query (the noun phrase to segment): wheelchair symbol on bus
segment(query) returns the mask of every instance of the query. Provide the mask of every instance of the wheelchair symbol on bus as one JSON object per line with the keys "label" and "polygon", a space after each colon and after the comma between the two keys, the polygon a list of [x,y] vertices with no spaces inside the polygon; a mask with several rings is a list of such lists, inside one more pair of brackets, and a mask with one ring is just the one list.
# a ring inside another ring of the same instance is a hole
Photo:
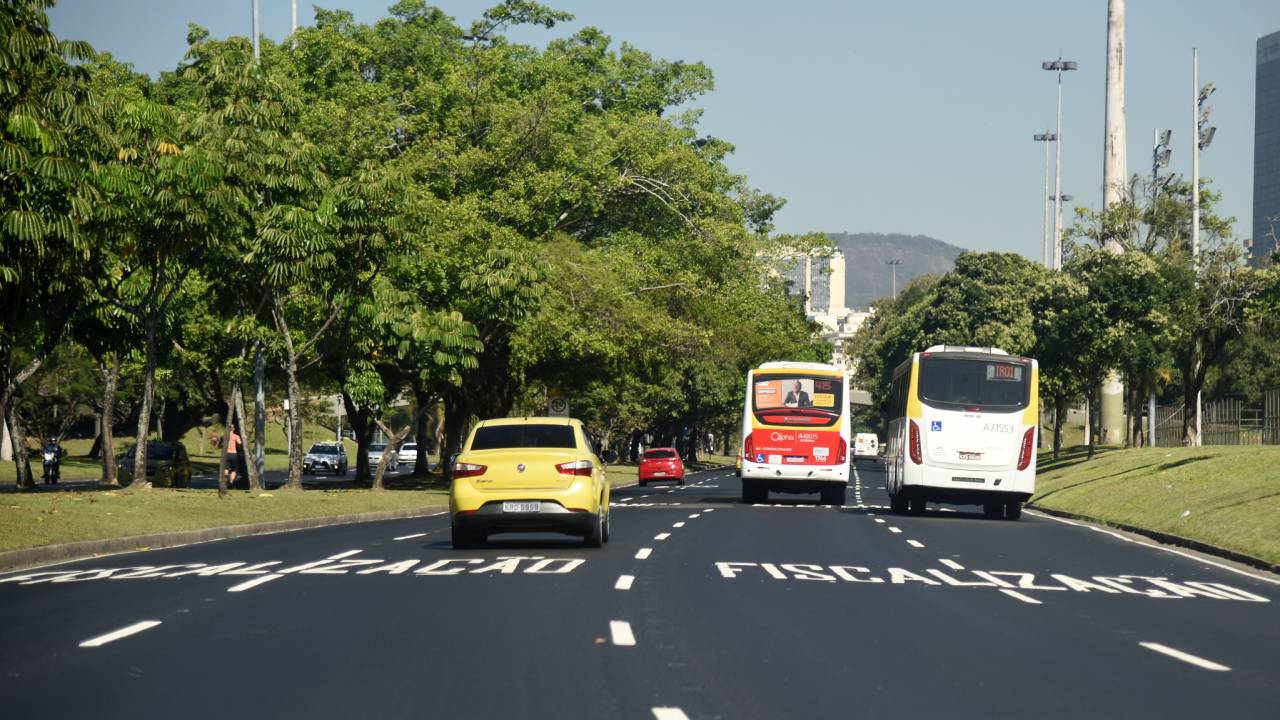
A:
{"label": "wheelchair symbol on bus", "polygon": [[935,420],[931,422],[930,430],[935,432],[942,431],[942,421]]}

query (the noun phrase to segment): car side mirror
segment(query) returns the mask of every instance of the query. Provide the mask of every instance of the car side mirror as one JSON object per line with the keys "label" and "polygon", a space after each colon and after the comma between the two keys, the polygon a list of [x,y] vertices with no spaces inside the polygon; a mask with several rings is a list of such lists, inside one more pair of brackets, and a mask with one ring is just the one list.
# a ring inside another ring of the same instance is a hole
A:
{"label": "car side mirror", "polygon": [[601,459],[606,463],[612,464],[617,462],[618,458],[618,455],[613,449],[606,450],[601,456]]}

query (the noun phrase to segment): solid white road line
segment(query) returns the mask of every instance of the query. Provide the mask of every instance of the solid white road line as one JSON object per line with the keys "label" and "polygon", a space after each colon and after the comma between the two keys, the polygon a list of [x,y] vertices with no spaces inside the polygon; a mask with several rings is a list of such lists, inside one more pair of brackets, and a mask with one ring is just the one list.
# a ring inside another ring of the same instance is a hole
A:
{"label": "solid white road line", "polygon": [[652,548],[645,547],[638,550],[635,556],[635,559],[646,559],[650,556],[652,552]]}
{"label": "solid white road line", "polygon": [[1260,575],[1181,550],[1140,541],[1103,528],[1054,516],[1046,513],[1028,510],[1028,514],[1073,526],[1085,528],[1108,535],[1121,540],[1141,546],[1174,554],[1201,563],[1209,565],[1257,580],[1274,584],[1280,585],[1280,579]]}
{"label": "solid white road line", "polygon": [[891,533],[893,533],[897,534],[902,532],[901,528],[893,527],[892,526],[888,528]]}
{"label": "solid white road line", "polygon": [[1226,672],[1231,670],[1231,668],[1161,644],[1152,642],[1139,642],[1140,646],[1182,661],[1211,671]]}
{"label": "solid white road line", "polygon": [[433,517],[438,516],[445,515],[447,511],[443,511],[439,512],[428,515],[428,517]]}
{"label": "solid white road line", "polygon": [[277,574],[271,574],[269,575],[264,575],[228,588],[227,592],[241,592],[273,580],[283,577],[283,575]]}
{"label": "solid white road line", "polygon": [[616,621],[610,621],[610,630],[612,642],[615,646],[634,646],[636,643],[635,638],[629,623],[625,621]]}
{"label": "solid white road line", "polygon": [[964,570],[965,568],[960,564],[956,562],[949,559],[941,559],[940,562],[942,564],[953,570]]}
{"label": "solid white road line", "polygon": [[1034,598],[1010,589],[1000,589],[1000,592],[1014,598],[1026,603],[1038,605],[1042,604],[1041,601]]}
{"label": "solid white road line", "polygon": [[673,707],[654,707],[652,710],[655,720],[689,720],[687,715],[679,708]]}
{"label": "solid white road line", "polygon": [[910,545],[917,548],[925,548],[924,544],[912,539],[908,539],[907,542]]}
{"label": "solid white road line", "polygon": [[138,633],[156,626],[160,625],[162,621],[148,620],[136,623],[120,629],[79,643],[79,647],[98,647],[112,641]]}
{"label": "solid white road line", "polygon": [[635,578],[631,575],[620,575],[614,586],[616,590],[628,590],[631,588]]}
{"label": "solid white road line", "polygon": [[681,521],[674,523],[672,527],[675,528],[680,528],[685,526],[685,522]]}
{"label": "solid white road line", "polygon": [[428,534],[424,532],[422,533],[418,533],[396,537],[395,536],[394,540],[398,541],[417,538],[426,536]]}
{"label": "solid white road line", "polygon": [[654,540],[662,541],[670,537],[670,533],[660,533],[654,536]]}

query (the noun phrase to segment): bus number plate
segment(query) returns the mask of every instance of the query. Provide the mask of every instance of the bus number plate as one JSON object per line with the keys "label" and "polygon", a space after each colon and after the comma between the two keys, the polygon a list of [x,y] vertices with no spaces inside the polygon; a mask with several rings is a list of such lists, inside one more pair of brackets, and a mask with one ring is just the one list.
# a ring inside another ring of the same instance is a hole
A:
{"label": "bus number plate", "polygon": [[985,479],[981,478],[972,477],[968,477],[952,476],[952,481],[960,482],[981,483],[985,483]]}

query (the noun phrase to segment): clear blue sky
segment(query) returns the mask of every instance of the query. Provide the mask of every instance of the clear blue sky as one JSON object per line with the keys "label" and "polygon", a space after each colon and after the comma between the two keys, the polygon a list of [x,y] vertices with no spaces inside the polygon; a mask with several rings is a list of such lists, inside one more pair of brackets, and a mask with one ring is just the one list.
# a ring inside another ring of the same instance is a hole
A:
{"label": "clear blue sky", "polygon": [[[782,231],[919,232],[972,250],[1013,250],[1040,258],[1044,156],[1031,134],[1053,128],[1055,79],[1039,62],[1061,56],[1079,62],[1080,70],[1064,77],[1063,190],[1080,204],[1097,208],[1101,200],[1106,1],[993,0],[889,2],[742,0],[547,0],[548,5],[574,13],[575,21],[548,31],[521,31],[514,39],[535,44],[589,25],[663,58],[705,62],[716,74],[716,92],[694,103],[705,110],[702,129],[737,145],[731,164],[757,187],[788,198],[777,224]],[[1200,48],[1200,80],[1216,82],[1213,122],[1219,129],[1212,146],[1202,154],[1201,169],[1225,195],[1223,211],[1237,218],[1236,234],[1247,237],[1251,215],[1255,47],[1257,37],[1280,29],[1278,0],[1128,0],[1127,111],[1129,172],[1149,172],[1152,131],[1156,126],[1174,129],[1173,171],[1190,174],[1191,47]],[[150,74],[173,68],[185,51],[186,23],[197,22],[217,36],[250,34],[250,0],[64,0],[50,13],[56,34],[85,40]],[[261,0],[263,34],[279,40],[288,34],[290,0]],[[383,17],[392,0],[325,0],[323,7],[352,10],[361,22]],[[436,3],[465,26],[493,1],[443,0]],[[310,24],[312,2],[299,2],[299,24]]]}

